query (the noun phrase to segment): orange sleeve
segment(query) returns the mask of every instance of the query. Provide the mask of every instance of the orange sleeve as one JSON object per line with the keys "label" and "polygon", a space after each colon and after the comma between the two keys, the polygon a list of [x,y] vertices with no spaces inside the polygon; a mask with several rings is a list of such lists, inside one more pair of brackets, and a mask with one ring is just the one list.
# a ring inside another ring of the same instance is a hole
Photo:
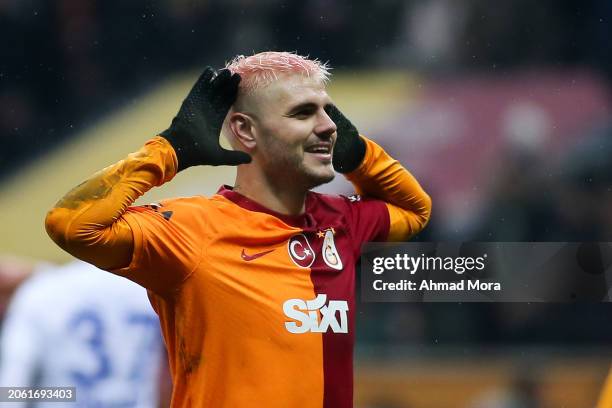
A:
{"label": "orange sleeve", "polygon": [[385,201],[389,212],[390,222],[388,241],[402,241],[407,239],[421,231],[429,221],[432,205],[431,198],[427,195],[418,182],[398,161],[392,158],[376,143],[362,136],[366,143],[366,153],[362,164],[354,171],[346,175],[347,179],[354,185],[358,194],[372,197]]}
{"label": "orange sleeve", "polygon": [[172,179],[177,171],[177,158],[171,145],[163,137],[155,137],[147,142],[140,150],[127,156],[127,158],[100,171],[70,191],[48,212],[45,222],[46,230],[55,243],[74,256],[104,269],[122,268],[130,264],[134,252],[133,223],[127,222],[124,216],[130,205],[139,197],[154,186],[158,186]]}

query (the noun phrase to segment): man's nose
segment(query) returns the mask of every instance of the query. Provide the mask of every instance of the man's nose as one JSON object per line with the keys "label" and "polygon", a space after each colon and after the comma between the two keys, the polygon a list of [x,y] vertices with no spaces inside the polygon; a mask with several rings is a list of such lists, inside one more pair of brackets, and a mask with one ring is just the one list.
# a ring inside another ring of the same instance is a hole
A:
{"label": "man's nose", "polygon": [[336,132],[337,128],[336,124],[333,121],[327,113],[323,109],[322,108],[318,117],[318,122],[316,127],[314,131],[318,136],[328,138],[332,136]]}

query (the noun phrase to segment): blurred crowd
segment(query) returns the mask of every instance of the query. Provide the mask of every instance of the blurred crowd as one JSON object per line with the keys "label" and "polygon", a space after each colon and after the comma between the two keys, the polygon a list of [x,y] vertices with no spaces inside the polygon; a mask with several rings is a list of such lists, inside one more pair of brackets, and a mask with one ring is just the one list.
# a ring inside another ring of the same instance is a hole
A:
{"label": "blurred crowd", "polygon": [[478,70],[488,75],[503,72],[518,66],[541,64],[560,66],[575,64],[592,66],[609,76],[612,72],[612,58],[607,50],[612,7],[607,0],[545,0],[534,3],[526,0],[515,0],[499,4],[481,0],[374,1],[312,0],[297,2],[274,0],[189,1],[185,0],[137,0],[128,2],[91,0],[5,0],[0,3],[0,38],[3,54],[0,70],[0,133],[3,148],[0,153],[0,177],[4,177],[32,158],[59,145],[77,129],[110,110],[118,109],[136,95],[169,73],[193,66],[207,64],[218,66],[233,55],[268,49],[294,50],[324,60],[332,60],[334,68],[395,67],[449,74]]}
{"label": "blurred crowd", "polygon": [[[478,197],[483,200],[473,215],[458,225],[444,222],[444,218],[461,217],[459,213],[444,214],[445,208],[434,200],[433,216],[430,226],[416,239],[428,241],[523,242],[612,242],[612,124],[612,118],[583,130],[557,157],[544,146],[536,149],[507,145],[500,156],[496,156],[497,163],[481,177],[492,182],[484,183]],[[579,299],[577,304],[536,303],[456,304],[451,307],[447,304],[366,304],[361,319],[360,333],[366,344],[411,345],[417,354],[420,349],[418,345],[446,344],[471,349],[475,344],[508,347],[558,347],[578,350],[586,346],[608,348],[612,341],[610,286],[600,289],[606,298],[606,303],[585,302]],[[602,256],[601,272],[609,276],[612,259]],[[548,282],[551,288],[567,285],[582,285],[577,276],[575,282]]]}

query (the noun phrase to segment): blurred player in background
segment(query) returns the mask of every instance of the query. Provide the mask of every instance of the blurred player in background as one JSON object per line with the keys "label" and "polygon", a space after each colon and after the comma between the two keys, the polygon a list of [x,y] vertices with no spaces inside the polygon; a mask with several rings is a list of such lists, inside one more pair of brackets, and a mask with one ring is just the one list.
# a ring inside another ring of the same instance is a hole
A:
{"label": "blurred player in background", "polygon": [[8,255],[0,255],[0,321],[4,318],[5,313],[9,303],[15,291],[21,283],[31,276],[36,271],[41,270],[51,266],[50,264],[35,262],[34,260]]}
{"label": "blurred player in background", "polygon": [[[324,64],[290,53],[268,52],[235,59],[220,73],[207,68],[191,90],[169,128],[126,159],[104,169],[68,193],[47,216],[46,229],[57,244],[75,256],[141,284],[149,290],[152,303],[161,318],[174,384],[172,407],[352,407],[355,293],[355,267],[364,241],[406,240],[423,229],[430,217],[431,200],[411,174],[372,141],[364,138],[333,104],[325,89],[330,72]],[[144,207],[128,207],[150,188],[170,181],[180,171],[194,165],[239,165],[234,187],[224,186],[212,197],[179,198]],[[333,179],[335,170],[346,175],[362,196],[342,197],[314,193],[309,190]],[[235,151],[222,150],[218,140],[222,127]]]}
{"label": "blurred player in background", "polygon": [[160,367],[165,366],[158,318],[152,309],[142,288],[127,280],[104,272],[86,263],[78,261],[64,266],[36,273],[18,289],[9,307],[4,324],[0,346],[0,387],[44,387],[75,386],[77,402],[13,403],[10,406],[62,407],[126,407],[151,408],[159,405]]}

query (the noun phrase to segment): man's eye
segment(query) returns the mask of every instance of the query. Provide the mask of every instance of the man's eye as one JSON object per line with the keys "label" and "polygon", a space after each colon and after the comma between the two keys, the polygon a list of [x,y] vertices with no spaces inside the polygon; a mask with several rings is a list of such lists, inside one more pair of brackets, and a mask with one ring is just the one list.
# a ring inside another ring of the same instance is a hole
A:
{"label": "man's eye", "polygon": [[299,119],[305,119],[311,116],[314,112],[315,111],[311,110],[305,109],[307,110],[301,110],[293,114],[292,116]]}

